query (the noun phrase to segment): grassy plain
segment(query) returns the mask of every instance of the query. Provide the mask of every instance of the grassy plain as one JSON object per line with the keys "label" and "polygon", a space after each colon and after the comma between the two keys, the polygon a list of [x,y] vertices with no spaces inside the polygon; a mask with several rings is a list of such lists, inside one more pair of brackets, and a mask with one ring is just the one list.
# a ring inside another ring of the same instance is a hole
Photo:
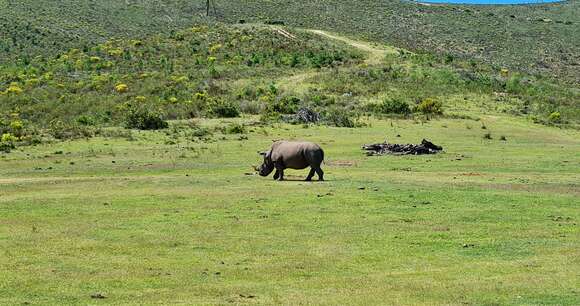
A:
{"label": "grassy plain", "polygon": [[[511,117],[483,117],[494,140],[484,140],[480,122],[469,120],[436,120],[421,124],[406,120],[368,120],[369,126],[356,129],[323,127],[269,126],[248,126],[247,136],[214,134],[213,141],[198,142],[175,134],[159,132],[133,132],[133,140],[97,138],[42,145],[0,157],[0,304],[84,304],[93,303],[134,304],[183,303],[188,304],[273,303],[296,304],[378,303],[397,304],[577,304],[580,247],[578,198],[580,194],[580,133],[539,126]],[[282,183],[250,174],[252,165],[260,162],[256,151],[268,147],[272,139],[306,139],[318,142],[326,149],[326,182],[303,183],[304,171],[290,171],[289,180]],[[445,147],[445,154],[432,156],[366,157],[360,150],[360,144],[385,140],[416,143],[424,136]],[[231,125],[229,120],[200,120],[202,126]],[[106,297],[101,301],[90,297],[98,292]],[[231,120],[249,123],[252,118]]]}

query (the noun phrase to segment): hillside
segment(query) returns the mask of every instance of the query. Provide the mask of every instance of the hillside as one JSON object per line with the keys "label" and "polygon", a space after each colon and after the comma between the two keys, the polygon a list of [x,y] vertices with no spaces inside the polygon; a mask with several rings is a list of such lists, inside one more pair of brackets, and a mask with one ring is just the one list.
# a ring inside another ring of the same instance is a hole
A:
{"label": "hillside", "polygon": [[[4,114],[19,113],[22,118],[44,127],[54,120],[73,122],[79,118],[94,124],[118,124],[127,110],[131,108],[145,108],[162,111],[167,119],[180,119],[211,115],[237,116],[240,109],[252,112],[251,105],[244,109],[243,102],[258,102],[254,99],[269,93],[273,81],[271,76],[282,77],[302,70],[336,66],[358,62],[362,56],[361,52],[329,40],[320,40],[318,36],[304,31],[297,31],[289,35],[284,30],[260,26],[238,26],[230,27],[218,24],[204,24],[167,34],[154,35],[141,40],[113,40],[85,49],[72,49],[52,57],[33,58],[28,64],[14,63],[0,67],[0,109]],[[236,88],[231,81],[252,80],[245,88]],[[227,112],[229,108],[233,113],[212,113],[212,109]]]}
{"label": "hillside", "polygon": [[320,28],[363,37],[370,40],[382,42],[412,50],[445,54],[468,59],[481,60],[499,67],[505,66],[509,68],[543,76],[560,78],[576,84],[580,83],[580,17],[580,2],[575,0],[555,4],[541,5],[490,6],[424,5],[405,1],[391,0],[379,1],[371,0],[353,1],[345,0],[323,1],[260,1],[239,1],[222,2],[223,17],[233,22],[242,19],[254,21],[280,21],[290,25],[312,28]]}
{"label": "hillside", "polygon": [[13,143],[32,144],[49,140],[93,136],[103,126],[124,126],[129,128],[154,129],[166,127],[165,120],[260,115],[262,122],[288,121],[299,109],[306,108],[319,114],[324,124],[346,127],[358,126],[359,117],[368,115],[404,117],[422,120],[435,116],[478,119],[483,114],[506,114],[525,117],[536,123],[578,128],[580,109],[577,103],[580,93],[577,89],[543,79],[483,64],[409,52],[405,50],[356,40],[318,30],[314,31],[261,25],[230,25],[210,23],[141,39],[113,40],[88,48],[72,49],[52,57],[36,57],[27,63],[15,62],[0,68],[0,132],[7,135],[2,144],[8,151]]}
{"label": "hillside", "polygon": [[[242,20],[249,22],[283,22],[288,25],[309,28],[317,28],[354,35],[371,40],[375,40],[417,51],[436,52],[440,54],[479,60],[495,65],[577,84],[580,80],[578,65],[580,60],[580,31],[579,2],[575,0],[556,4],[523,6],[428,6],[401,1],[377,1],[373,0],[353,1],[340,0],[328,1],[317,0],[309,1],[254,0],[250,1],[217,1],[219,20],[236,23]],[[33,57],[37,55],[54,55],[71,48],[81,48],[119,37],[134,38],[181,29],[200,21],[204,12],[204,1],[175,0],[169,1],[115,1],[111,0],[93,1],[68,0],[64,1],[24,1],[0,0],[0,60]]]}

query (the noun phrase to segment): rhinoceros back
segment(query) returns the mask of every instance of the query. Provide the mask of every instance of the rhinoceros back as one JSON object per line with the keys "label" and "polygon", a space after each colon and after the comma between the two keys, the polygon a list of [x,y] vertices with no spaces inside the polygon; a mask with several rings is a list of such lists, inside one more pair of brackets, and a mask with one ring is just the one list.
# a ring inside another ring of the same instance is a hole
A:
{"label": "rhinoceros back", "polygon": [[297,169],[303,169],[310,166],[319,166],[322,162],[324,158],[324,153],[320,146],[314,143],[308,142],[301,142],[279,141],[272,145],[271,157],[273,162],[281,162],[286,168]]}

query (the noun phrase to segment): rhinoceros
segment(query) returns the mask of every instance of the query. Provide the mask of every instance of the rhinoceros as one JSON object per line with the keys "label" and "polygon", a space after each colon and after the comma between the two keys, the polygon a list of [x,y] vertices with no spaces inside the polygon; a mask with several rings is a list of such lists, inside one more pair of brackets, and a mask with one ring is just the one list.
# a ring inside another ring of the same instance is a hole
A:
{"label": "rhinoceros", "polygon": [[310,166],[311,169],[305,181],[310,181],[315,173],[318,174],[319,180],[324,181],[323,177],[324,173],[321,168],[321,164],[324,159],[324,153],[321,147],[317,144],[309,142],[278,141],[273,143],[270,150],[265,152],[260,153],[263,157],[263,163],[257,170],[260,176],[268,176],[275,168],[274,180],[284,180],[284,175],[283,171],[288,168],[291,169],[304,169]]}

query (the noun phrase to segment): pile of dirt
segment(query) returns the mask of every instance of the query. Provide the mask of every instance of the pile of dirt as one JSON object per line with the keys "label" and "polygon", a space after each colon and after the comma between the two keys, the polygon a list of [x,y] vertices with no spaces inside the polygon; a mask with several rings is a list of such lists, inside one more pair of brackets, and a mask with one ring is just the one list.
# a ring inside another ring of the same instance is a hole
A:
{"label": "pile of dirt", "polygon": [[389,154],[394,155],[412,155],[435,154],[440,152],[444,149],[440,146],[436,145],[429,141],[424,138],[421,143],[417,145],[413,144],[390,144],[386,142],[384,143],[373,144],[363,145],[361,149],[365,150],[368,156],[381,155],[385,155]]}

